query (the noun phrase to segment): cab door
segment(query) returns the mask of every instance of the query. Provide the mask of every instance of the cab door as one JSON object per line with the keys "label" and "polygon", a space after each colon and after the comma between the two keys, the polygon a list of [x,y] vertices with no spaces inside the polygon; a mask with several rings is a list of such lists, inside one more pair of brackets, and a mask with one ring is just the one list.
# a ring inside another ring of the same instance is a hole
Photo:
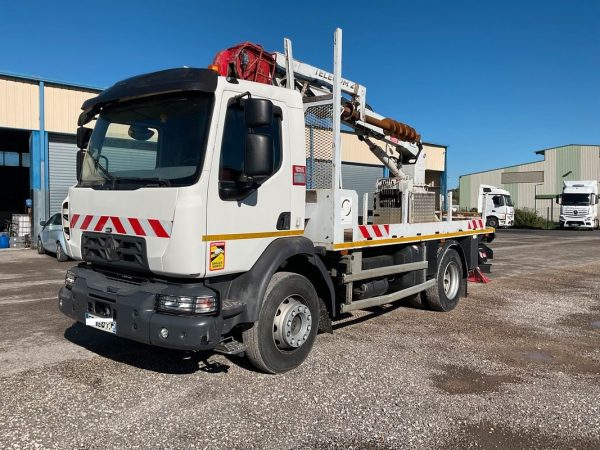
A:
{"label": "cab door", "polygon": [[[291,229],[290,222],[292,177],[290,158],[288,153],[289,139],[285,104],[274,101],[272,122],[269,126],[251,129],[246,126],[244,102],[234,99],[238,92],[225,92],[222,98],[217,133],[212,160],[207,198],[207,234],[202,238],[206,243],[206,277],[249,270],[272,240],[300,233]],[[246,137],[248,133],[267,135],[272,139],[273,150],[273,171],[271,175],[254,180],[255,187],[248,189],[249,181],[244,173]],[[239,189],[240,195],[235,199],[235,189]]]}

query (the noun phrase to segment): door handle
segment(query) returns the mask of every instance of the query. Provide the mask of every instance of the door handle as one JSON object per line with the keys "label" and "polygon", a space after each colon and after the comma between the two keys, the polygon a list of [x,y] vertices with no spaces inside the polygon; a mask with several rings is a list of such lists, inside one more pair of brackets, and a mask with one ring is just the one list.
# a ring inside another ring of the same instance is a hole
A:
{"label": "door handle", "polygon": [[291,212],[282,212],[279,216],[277,220],[276,229],[279,230],[290,230],[291,214]]}

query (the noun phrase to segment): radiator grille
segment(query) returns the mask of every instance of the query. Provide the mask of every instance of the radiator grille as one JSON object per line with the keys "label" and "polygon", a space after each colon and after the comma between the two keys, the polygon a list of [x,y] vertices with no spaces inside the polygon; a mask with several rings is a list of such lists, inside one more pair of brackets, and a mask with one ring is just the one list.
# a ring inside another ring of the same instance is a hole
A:
{"label": "radiator grille", "polygon": [[122,267],[137,270],[148,270],[148,265],[146,253],[146,243],[143,238],[124,235],[118,235],[99,233],[84,233],[82,239],[82,257],[85,261],[107,266]]}

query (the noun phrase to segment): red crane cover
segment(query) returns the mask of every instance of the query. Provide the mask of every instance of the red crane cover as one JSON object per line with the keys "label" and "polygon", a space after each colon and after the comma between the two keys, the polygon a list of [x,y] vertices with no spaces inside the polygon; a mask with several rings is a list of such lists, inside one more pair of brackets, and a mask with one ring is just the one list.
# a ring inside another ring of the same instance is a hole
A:
{"label": "red crane cover", "polygon": [[213,64],[218,66],[220,75],[225,76],[232,76],[237,78],[271,85],[275,68],[275,58],[272,54],[265,51],[262,46],[249,42],[245,42],[219,52],[214,59]]}

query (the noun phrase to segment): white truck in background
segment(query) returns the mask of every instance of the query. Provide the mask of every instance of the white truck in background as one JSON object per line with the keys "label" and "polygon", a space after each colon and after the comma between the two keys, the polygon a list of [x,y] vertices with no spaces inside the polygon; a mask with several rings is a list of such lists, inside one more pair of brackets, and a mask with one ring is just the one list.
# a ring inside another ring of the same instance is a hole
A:
{"label": "white truck in background", "polygon": [[598,196],[598,180],[568,181],[563,181],[563,191],[561,195],[557,196],[556,202],[561,205],[559,221],[559,226],[561,229],[568,228],[582,228],[599,229]]}
{"label": "white truck in background", "polygon": [[485,221],[487,226],[495,228],[504,227],[511,227],[514,223],[514,206],[509,191],[489,185],[482,184],[479,188],[478,203],[477,212],[481,214],[485,214]]}

